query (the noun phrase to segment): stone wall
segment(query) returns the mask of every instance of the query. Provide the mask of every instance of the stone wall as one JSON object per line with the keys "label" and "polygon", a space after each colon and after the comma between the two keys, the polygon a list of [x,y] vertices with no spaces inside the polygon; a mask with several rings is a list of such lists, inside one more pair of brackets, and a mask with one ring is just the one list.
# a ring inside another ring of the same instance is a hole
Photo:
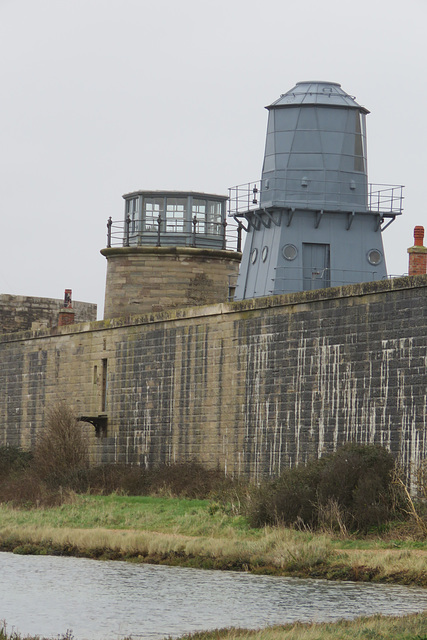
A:
{"label": "stone wall", "polygon": [[229,300],[229,288],[234,286],[237,280],[241,256],[241,252],[203,248],[172,246],[157,247],[149,246],[107,248],[100,251],[107,260],[104,318],[116,318],[130,315],[155,312],[187,306],[204,305]]}
{"label": "stone wall", "polygon": [[[13,332],[30,330],[34,323],[48,327],[52,327],[58,325],[58,313],[62,309],[64,303],[62,299],[55,299],[2,294],[0,297],[0,332]],[[76,301],[72,303],[75,314],[75,323],[97,320],[97,304]]]}
{"label": "stone wall", "polygon": [[[78,416],[107,418],[107,429],[93,438],[93,456],[99,461],[119,461],[150,465],[162,462],[196,458],[212,466],[221,465],[227,472],[255,478],[274,473],[332,450],[346,441],[384,444],[410,469],[427,455],[427,275],[344,287],[206,306],[21,334],[0,336],[0,444],[33,445],[47,406],[66,399]],[[94,436],[95,428],[88,423],[87,428]]]}

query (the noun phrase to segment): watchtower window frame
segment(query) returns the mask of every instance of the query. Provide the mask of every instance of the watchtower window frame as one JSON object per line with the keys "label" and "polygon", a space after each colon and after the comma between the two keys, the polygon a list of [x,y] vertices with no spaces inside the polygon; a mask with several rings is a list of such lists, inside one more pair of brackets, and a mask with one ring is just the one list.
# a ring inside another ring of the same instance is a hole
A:
{"label": "watchtower window frame", "polygon": [[133,197],[126,200],[126,209],[125,207],[126,216],[130,221],[130,233],[136,233],[138,230],[140,218],[139,214],[140,208],[140,197]]}
{"label": "watchtower window frame", "polygon": [[165,197],[144,197],[143,200],[142,216],[143,220],[143,230],[147,232],[156,232],[157,228],[159,215],[163,220],[164,216],[165,202]]}
{"label": "watchtower window frame", "polygon": [[193,197],[192,200],[192,218],[196,217],[198,224],[197,232],[207,235],[221,235],[222,231],[223,221],[225,218],[225,211],[223,202]]}
{"label": "watchtower window frame", "polygon": [[184,197],[168,197],[166,199],[166,205],[165,209],[166,213],[166,232],[181,233],[185,230],[186,215],[188,208],[188,198]]}
{"label": "watchtower window frame", "polygon": [[222,243],[222,238],[225,232],[226,208],[227,198],[208,194],[192,192],[142,192],[131,193],[125,196],[125,220],[129,225],[129,240],[131,244],[144,244],[156,241],[159,233],[164,240],[169,239],[169,244],[174,235],[178,243],[191,244],[194,240],[194,232],[199,236],[204,236],[209,242]]}

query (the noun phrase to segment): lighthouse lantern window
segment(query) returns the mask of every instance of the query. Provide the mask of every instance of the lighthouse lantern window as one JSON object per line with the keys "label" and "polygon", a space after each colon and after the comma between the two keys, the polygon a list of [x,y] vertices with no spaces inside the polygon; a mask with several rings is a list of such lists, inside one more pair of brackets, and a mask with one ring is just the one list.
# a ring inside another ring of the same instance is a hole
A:
{"label": "lighthouse lantern window", "polygon": [[197,199],[193,199],[192,208],[192,220],[195,216],[198,222],[197,233],[206,233],[206,200]]}
{"label": "lighthouse lantern window", "polygon": [[197,226],[197,232],[202,234],[217,235],[221,234],[222,226],[222,203],[213,201],[194,198],[192,204],[192,218],[196,216],[198,225]]}
{"label": "lighthouse lantern window", "polygon": [[163,218],[164,204],[164,198],[156,198],[145,198],[144,205],[144,227],[145,231],[157,231],[157,222],[159,215]]}
{"label": "lighthouse lantern window", "polygon": [[184,217],[186,209],[187,202],[187,198],[168,197],[166,207],[166,231],[171,232],[180,232],[184,231]]}
{"label": "lighthouse lantern window", "polygon": [[130,221],[130,232],[133,233],[136,231],[136,227],[138,223],[139,199],[140,198],[135,197],[127,200],[126,205],[126,213]]}
{"label": "lighthouse lantern window", "polygon": [[219,235],[221,232],[221,202],[208,202],[207,223],[207,233],[212,234]]}

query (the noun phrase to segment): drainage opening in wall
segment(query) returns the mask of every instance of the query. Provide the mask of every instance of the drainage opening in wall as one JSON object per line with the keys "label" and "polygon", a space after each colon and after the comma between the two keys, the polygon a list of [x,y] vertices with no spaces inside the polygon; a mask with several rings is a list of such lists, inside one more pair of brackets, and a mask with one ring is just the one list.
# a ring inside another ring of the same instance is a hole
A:
{"label": "drainage opening in wall", "polygon": [[87,422],[95,427],[95,436],[98,438],[106,437],[107,435],[108,419],[107,415],[100,415],[96,416],[80,416],[78,419],[79,422]]}

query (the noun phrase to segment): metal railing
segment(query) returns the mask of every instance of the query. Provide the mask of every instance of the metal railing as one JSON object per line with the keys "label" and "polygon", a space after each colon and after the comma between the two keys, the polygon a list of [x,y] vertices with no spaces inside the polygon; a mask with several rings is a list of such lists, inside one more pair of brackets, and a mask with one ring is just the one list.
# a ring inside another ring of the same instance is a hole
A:
{"label": "metal railing", "polygon": [[[228,217],[241,216],[248,212],[261,209],[261,199],[264,194],[266,199],[270,198],[270,194],[275,191],[275,178],[262,180],[246,183],[229,188]],[[401,214],[403,209],[403,185],[375,184],[369,182],[366,197],[366,210],[381,214],[387,217],[394,217]],[[328,198],[327,189],[307,192],[304,198],[301,189],[303,180],[285,179],[280,179],[281,186],[286,181],[287,189],[286,194],[293,207],[312,205],[316,209],[322,206],[315,202],[318,197],[320,203],[322,199]],[[338,194],[342,183],[323,180],[322,185],[328,185],[328,191],[333,186]],[[344,211],[352,211],[352,205],[343,201],[342,206]],[[357,198],[364,198],[360,193]],[[327,200],[324,207],[327,209]],[[321,182],[317,180],[312,182]]]}
{"label": "metal railing", "polygon": [[396,215],[401,215],[403,208],[403,185],[373,184],[369,182],[368,204],[369,210],[380,213],[392,213]]}
{"label": "metal railing", "polygon": [[379,271],[373,268],[368,270],[354,269],[332,269],[329,267],[313,267],[309,269],[302,267],[291,267],[287,265],[275,266],[275,281],[285,281],[296,280],[300,281],[301,277],[306,280],[316,281],[317,280],[325,280],[334,282],[334,286],[349,284],[355,283],[355,274],[361,278],[359,282],[374,281],[383,277],[378,275]]}
{"label": "metal railing", "polygon": [[[176,224],[172,226],[159,215],[154,224],[150,223],[145,229],[142,220],[134,220],[128,215],[125,220],[114,221],[110,215],[107,222],[107,248],[118,246],[126,247],[148,245],[160,247],[173,245],[180,246],[187,246],[201,248],[219,248],[225,250],[242,252],[243,240],[242,236],[245,228],[241,221],[234,219],[216,223],[198,219],[195,215],[189,224],[184,222],[178,228]],[[185,223],[187,230],[183,227]]]}

